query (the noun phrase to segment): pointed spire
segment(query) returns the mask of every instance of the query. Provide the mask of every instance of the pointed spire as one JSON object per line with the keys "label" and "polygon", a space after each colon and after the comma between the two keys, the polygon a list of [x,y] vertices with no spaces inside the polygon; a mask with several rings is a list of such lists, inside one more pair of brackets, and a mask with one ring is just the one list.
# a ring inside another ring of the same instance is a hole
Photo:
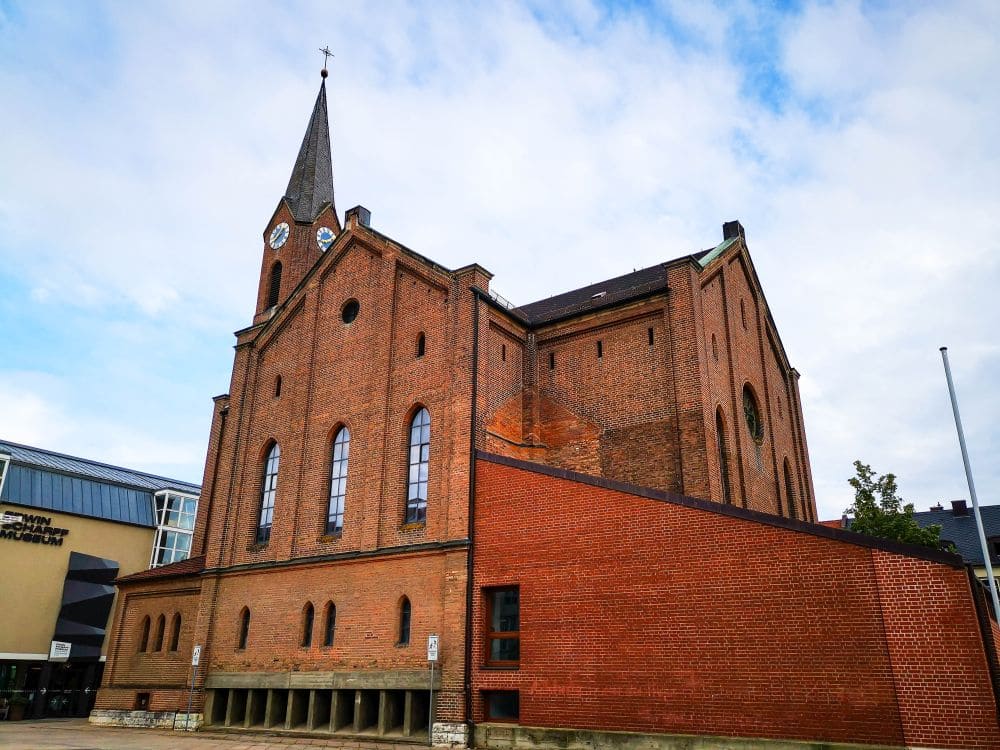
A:
{"label": "pointed spire", "polygon": [[295,220],[301,222],[312,222],[326,204],[334,204],[331,148],[330,143],[325,82],[327,70],[321,71],[323,79],[305,135],[302,142],[285,194]]}

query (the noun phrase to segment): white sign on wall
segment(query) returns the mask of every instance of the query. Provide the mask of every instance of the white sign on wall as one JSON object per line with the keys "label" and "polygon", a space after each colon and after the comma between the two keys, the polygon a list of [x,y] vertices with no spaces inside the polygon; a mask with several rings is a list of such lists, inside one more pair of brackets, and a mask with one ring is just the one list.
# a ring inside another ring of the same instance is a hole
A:
{"label": "white sign on wall", "polygon": [[435,662],[438,660],[438,649],[439,643],[437,635],[429,635],[427,647],[427,657],[428,661]]}
{"label": "white sign on wall", "polygon": [[191,666],[198,666],[200,661],[200,657],[202,649],[202,645],[195,645],[192,654]]}
{"label": "white sign on wall", "polygon": [[66,662],[70,656],[71,648],[71,643],[56,641],[53,640],[50,646],[49,661],[56,662]]}

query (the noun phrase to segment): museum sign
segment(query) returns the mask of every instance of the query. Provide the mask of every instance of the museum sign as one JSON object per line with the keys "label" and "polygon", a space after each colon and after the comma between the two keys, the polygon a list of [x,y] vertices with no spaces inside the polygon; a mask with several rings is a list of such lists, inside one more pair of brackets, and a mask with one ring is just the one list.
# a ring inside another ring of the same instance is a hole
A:
{"label": "museum sign", "polygon": [[0,516],[0,539],[4,539],[39,544],[55,546],[61,546],[69,531],[65,528],[52,527],[52,518],[38,515],[24,514],[13,515],[8,512]]}

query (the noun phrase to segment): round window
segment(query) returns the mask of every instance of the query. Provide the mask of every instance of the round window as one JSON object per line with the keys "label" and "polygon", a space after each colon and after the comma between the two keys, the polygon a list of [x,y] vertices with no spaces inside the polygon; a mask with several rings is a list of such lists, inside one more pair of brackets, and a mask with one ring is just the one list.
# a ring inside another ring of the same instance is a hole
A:
{"label": "round window", "polygon": [[745,418],[748,429],[752,437],[756,442],[761,443],[764,437],[764,428],[757,401],[749,385],[745,385],[743,391],[743,405]]}
{"label": "round window", "polygon": [[348,324],[352,323],[356,318],[359,312],[360,307],[357,300],[351,299],[344,306],[342,310],[342,320]]}

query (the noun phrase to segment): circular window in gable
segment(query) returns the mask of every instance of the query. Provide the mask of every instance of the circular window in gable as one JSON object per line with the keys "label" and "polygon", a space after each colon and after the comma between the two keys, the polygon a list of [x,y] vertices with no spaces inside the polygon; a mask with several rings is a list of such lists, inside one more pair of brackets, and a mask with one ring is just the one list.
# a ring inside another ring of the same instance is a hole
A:
{"label": "circular window in gable", "polygon": [[749,385],[745,385],[743,391],[743,402],[744,414],[747,426],[752,438],[759,444],[763,442],[764,436],[764,428],[757,400],[752,390]]}
{"label": "circular window in gable", "polygon": [[353,322],[357,318],[360,308],[358,301],[354,299],[351,299],[346,302],[342,309],[342,319],[344,323],[349,324]]}

